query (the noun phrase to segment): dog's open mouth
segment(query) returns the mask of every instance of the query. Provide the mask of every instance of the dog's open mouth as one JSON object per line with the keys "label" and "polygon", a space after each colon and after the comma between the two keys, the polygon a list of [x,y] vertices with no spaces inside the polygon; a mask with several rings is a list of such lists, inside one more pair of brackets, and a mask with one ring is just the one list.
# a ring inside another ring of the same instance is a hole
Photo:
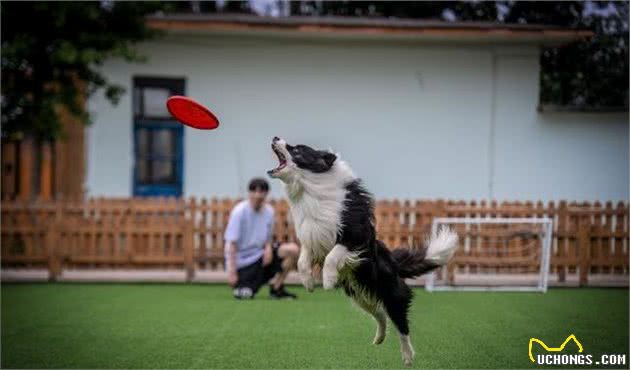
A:
{"label": "dog's open mouth", "polygon": [[272,149],[278,158],[279,162],[279,165],[275,168],[269,171],[268,170],[269,174],[274,174],[278,172],[284,168],[286,166],[287,162],[285,155],[275,146],[277,145],[272,144]]}

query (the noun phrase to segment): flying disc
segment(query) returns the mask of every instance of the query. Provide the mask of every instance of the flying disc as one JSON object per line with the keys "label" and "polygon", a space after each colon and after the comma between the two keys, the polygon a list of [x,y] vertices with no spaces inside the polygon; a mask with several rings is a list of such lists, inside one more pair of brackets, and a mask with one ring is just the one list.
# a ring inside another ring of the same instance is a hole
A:
{"label": "flying disc", "polygon": [[215,115],[211,111],[201,104],[185,96],[172,96],[166,101],[167,108],[171,114],[179,121],[184,124],[197,129],[204,129],[209,130],[217,128],[219,125],[219,121]]}

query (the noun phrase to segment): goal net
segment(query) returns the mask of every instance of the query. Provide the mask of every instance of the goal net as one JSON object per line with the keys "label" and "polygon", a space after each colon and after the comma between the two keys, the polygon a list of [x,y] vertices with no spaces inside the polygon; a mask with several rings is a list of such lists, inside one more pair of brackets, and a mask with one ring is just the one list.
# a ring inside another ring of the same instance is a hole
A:
{"label": "goal net", "polygon": [[530,291],[546,292],[547,288],[552,232],[552,222],[550,218],[450,218],[434,218],[432,226],[433,233],[443,226],[447,226],[456,231],[459,237],[459,246],[450,262],[429,275],[425,286],[428,291],[461,290]]}

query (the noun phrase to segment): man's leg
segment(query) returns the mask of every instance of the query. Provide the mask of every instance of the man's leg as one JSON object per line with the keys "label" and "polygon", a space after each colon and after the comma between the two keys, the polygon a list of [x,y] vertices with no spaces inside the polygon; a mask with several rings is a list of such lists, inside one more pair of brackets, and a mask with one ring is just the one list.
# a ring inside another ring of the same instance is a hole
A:
{"label": "man's leg", "polygon": [[272,287],[277,290],[282,287],[287,276],[290,271],[296,269],[297,261],[299,254],[299,246],[294,243],[283,243],[278,247],[277,252],[278,257],[280,257],[282,261],[281,264],[281,271],[278,272],[273,280]]}
{"label": "man's leg", "polygon": [[247,266],[239,268],[237,271],[238,277],[238,281],[233,292],[235,298],[254,298],[259,286],[258,283],[263,272],[262,259],[261,259]]}

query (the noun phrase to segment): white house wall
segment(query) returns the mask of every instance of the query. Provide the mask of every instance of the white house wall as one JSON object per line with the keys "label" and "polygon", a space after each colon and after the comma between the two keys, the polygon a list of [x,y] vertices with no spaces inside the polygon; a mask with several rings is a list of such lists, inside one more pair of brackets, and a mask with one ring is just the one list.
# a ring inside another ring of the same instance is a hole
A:
{"label": "white house wall", "polygon": [[603,200],[628,200],[629,184],[628,122],[627,114],[563,113],[538,113],[534,108],[538,93],[537,86],[531,83],[532,76],[538,76],[539,70],[536,57],[526,58],[506,55],[498,58],[497,69],[497,91],[506,93],[497,93],[494,168],[492,196],[498,199],[540,199]]}
{"label": "white house wall", "polygon": [[[628,126],[626,114],[541,114],[537,112],[538,59],[535,47],[515,48],[516,52],[503,54],[490,46],[454,46],[375,42],[308,42],[215,37],[175,37],[142,46],[150,61],[144,65],[111,61],[102,68],[109,78],[131,90],[132,76],[186,77],[186,94],[208,105],[222,121],[219,129],[212,131],[185,130],[184,195],[189,196],[243,196],[247,181],[278,164],[270,150],[270,139],[277,134],[291,142],[333,149],[351,164],[377,198],[528,199],[626,200],[628,189]],[[89,195],[130,196],[132,187],[132,143],[131,94],[126,94],[115,108],[98,95],[91,99],[89,107],[97,116],[89,131],[87,188]],[[280,183],[272,182],[273,196],[282,196]]]}

